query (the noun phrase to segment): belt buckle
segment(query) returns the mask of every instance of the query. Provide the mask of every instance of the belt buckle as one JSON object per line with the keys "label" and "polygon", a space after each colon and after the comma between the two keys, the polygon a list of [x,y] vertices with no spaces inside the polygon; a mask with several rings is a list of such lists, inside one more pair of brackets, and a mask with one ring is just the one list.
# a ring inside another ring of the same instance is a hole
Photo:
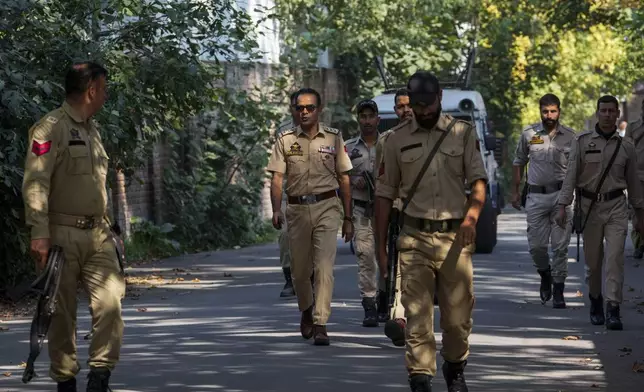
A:
{"label": "belt buckle", "polygon": [[92,229],[96,226],[96,222],[95,218],[90,216],[87,216],[82,219],[77,219],[76,223],[76,227],[80,229]]}
{"label": "belt buckle", "polygon": [[603,195],[601,193],[597,193],[596,200],[598,202],[604,201],[603,200]]}
{"label": "belt buckle", "polygon": [[305,195],[300,197],[300,200],[302,204],[313,204],[316,202],[317,202],[315,195]]}

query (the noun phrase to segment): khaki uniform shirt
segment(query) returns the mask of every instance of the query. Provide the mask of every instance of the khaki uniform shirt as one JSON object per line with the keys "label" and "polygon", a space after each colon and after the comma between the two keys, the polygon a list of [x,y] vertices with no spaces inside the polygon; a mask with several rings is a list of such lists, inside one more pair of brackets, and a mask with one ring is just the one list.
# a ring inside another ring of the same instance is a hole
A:
{"label": "khaki uniform shirt", "polygon": [[61,107],[50,112],[29,130],[29,147],[26,158],[25,171],[22,190],[25,206],[26,224],[31,227],[31,239],[50,238],[48,213],[54,213],[81,216],[105,217],[107,210],[107,201],[106,178],[108,167],[108,157],[103,147],[100,135],[93,121],[87,121],[66,102]]}
{"label": "khaki uniform shirt", "polygon": [[[608,141],[594,130],[580,133],[572,145],[567,174],[557,204],[569,205],[572,203],[574,190],[577,186],[590,192],[595,192],[600,179],[614,152],[617,145],[617,141],[620,137],[616,132]],[[635,148],[631,140],[626,138],[622,140],[622,145],[610,170],[603,183],[599,193],[628,189],[628,197],[633,207],[637,209],[644,208],[644,200],[640,183],[637,176]]]}
{"label": "khaki uniform shirt", "polygon": [[[478,180],[488,180],[480,152],[477,148],[476,132],[469,123],[458,120],[442,143],[404,213],[412,217],[434,220],[461,219],[465,216],[467,199],[465,192],[465,181],[471,184]],[[380,168],[376,195],[393,200],[398,196],[405,198],[435,144],[447,129],[453,118],[449,115],[442,114],[432,130],[427,130],[420,127],[414,119],[407,120],[394,128],[395,137],[390,137],[384,145],[384,158]]]}
{"label": "khaki uniform shirt", "polygon": [[[375,143],[372,147],[368,147],[367,143],[360,137],[350,139],[345,143],[353,168],[350,175],[363,177],[363,172],[367,172],[373,175],[374,169],[376,162],[376,148],[379,138],[379,136]],[[352,185],[352,198],[357,200],[368,201],[372,198],[369,194],[368,186],[363,189],[357,189]]]}
{"label": "khaki uniform shirt", "polygon": [[513,164],[517,166],[525,166],[529,161],[527,179],[528,183],[532,185],[543,186],[563,181],[566,175],[566,171],[572,143],[576,135],[575,130],[560,124],[558,125],[555,136],[551,139],[547,130],[545,130],[542,123],[538,123],[529,126],[523,130],[517,145]]}
{"label": "khaki uniform shirt", "polygon": [[[380,168],[383,160],[384,150],[384,146],[388,139],[393,133],[394,129],[391,129],[381,134],[376,145],[376,163],[374,169],[374,178],[376,178],[376,188],[377,186],[378,180],[377,180],[380,175]],[[400,198],[396,198],[393,203],[392,207],[401,210],[402,208],[402,202]]]}
{"label": "khaki uniform shirt", "polygon": [[637,157],[638,157],[637,170],[640,181],[644,182],[644,120],[640,119],[630,123],[626,129],[625,138],[629,138],[634,144]]}
{"label": "khaki uniform shirt", "polygon": [[288,196],[300,196],[323,193],[338,188],[338,176],[351,170],[352,166],[347,153],[341,133],[336,129],[328,127],[323,124],[319,124],[318,134],[310,138],[298,127],[285,131],[279,135],[274,145],[272,155],[266,170],[286,174],[286,187],[285,191]]}

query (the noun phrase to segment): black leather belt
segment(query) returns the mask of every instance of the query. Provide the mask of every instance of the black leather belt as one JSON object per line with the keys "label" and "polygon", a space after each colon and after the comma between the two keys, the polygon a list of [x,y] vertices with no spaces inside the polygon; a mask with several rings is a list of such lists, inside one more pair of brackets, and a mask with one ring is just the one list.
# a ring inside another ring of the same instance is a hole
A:
{"label": "black leather belt", "polygon": [[101,217],[85,216],[80,216],[63,214],[55,213],[50,213],[48,216],[50,224],[66,226],[75,227],[80,229],[87,230],[92,229],[99,226],[103,220]]}
{"label": "black leather belt", "polygon": [[624,195],[624,191],[620,189],[611,191],[604,193],[597,193],[588,191],[582,188],[580,192],[583,197],[593,200],[596,200],[597,202],[608,201],[615,199]]}
{"label": "black leather belt", "polygon": [[462,222],[462,219],[436,220],[431,220],[419,218],[411,217],[405,214],[404,219],[404,224],[417,229],[424,232],[434,233],[437,232],[445,233],[450,232],[455,232],[460,226]]}
{"label": "black leather belt", "polygon": [[289,204],[314,204],[321,201],[332,198],[337,196],[336,190],[332,190],[330,191],[324,192],[320,194],[314,195],[290,196],[289,195],[287,200]]}
{"label": "black leather belt", "polygon": [[361,200],[358,200],[354,199],[354,205],[363,208],[367,208],[370,206],[370,202],[365,201]]}
{"label": "black leather belt", "polygon": [[528,185],[528,189],[529,193],[549,194],[552,193],[556,192],[562,189],[563,181],[560,182],[551,184],[549,184],[544,186],[532,185]]}

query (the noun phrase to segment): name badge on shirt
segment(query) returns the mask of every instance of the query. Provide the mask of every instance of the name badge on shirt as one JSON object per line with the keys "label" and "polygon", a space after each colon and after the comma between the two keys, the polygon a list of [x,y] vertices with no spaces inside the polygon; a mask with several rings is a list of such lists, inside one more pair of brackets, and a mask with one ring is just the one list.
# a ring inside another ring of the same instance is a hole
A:
{"label": "name badge on shirt", "polygon": [[318,152],[323,153],[332,154],[336,154],[336,151],[334,146],[321,146],[318,150]]}

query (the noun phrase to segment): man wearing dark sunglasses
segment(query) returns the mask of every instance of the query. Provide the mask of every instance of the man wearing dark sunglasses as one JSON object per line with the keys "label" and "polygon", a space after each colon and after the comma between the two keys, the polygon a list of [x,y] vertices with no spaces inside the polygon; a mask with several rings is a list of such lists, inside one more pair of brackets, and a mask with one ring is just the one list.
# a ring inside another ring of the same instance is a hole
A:
{"label": "man wearing dark sunglasses", "polygon": [[[331,300],[334,283],[333,269],[337,250],[337,232],[342,221],[342,235],[347,243],[353,236],[353,224],[351,208],[351,191],[348,173],[352,168],[341,133],[337,130],[319,123],[322,102],[320,95],[316,90],[305,88],[297,92],[295,109],[299,117],[300,125],[279,135],[275,143],[267,170],[272,172],[271,195],[274,228],[280,229],[285,222],[282,210],[282,184],[285,177],[287,199],[286,216],[293,282],[301,313],[300,332],[305,339],[314,338],[314,345],[330,345],[326,327],[331,311]],[[314,272],[314,285],[309,279]],[[342,202],[338,198],[338,185]]]}
{"label": "man wearing dark sunglasses", "polygon": [[[433,295],[437,292],[443,330],[441,354],[444,360],[442,370],[449,392],[467,392],[464,371],[469,353],[469,337],[472,326],[472,314],[474,303],[472,257],[476,232],[476,224],[485,201],[487,176],[477,144],[477,133],[471,124],[441,113],[442,92],[437,78],[429,72],[421,71],[412,75],[407,86],[414,118],[398,125],[384,147],[384,158],[381,164],[376,189],[376,218],[378,257],[381,272],[387,279],[387,227],[393,202],[398,196],[404,201],[401,213],[401,230],[398,242],[403,291],[401,297],[407,319],[406,332],[406,362],[411,390],[415,392],[431,392],[432,380],[436,373],[436,345],[434,335],[434,315]],[[465,183],[471,184],[471,197],[467,200]]]}

